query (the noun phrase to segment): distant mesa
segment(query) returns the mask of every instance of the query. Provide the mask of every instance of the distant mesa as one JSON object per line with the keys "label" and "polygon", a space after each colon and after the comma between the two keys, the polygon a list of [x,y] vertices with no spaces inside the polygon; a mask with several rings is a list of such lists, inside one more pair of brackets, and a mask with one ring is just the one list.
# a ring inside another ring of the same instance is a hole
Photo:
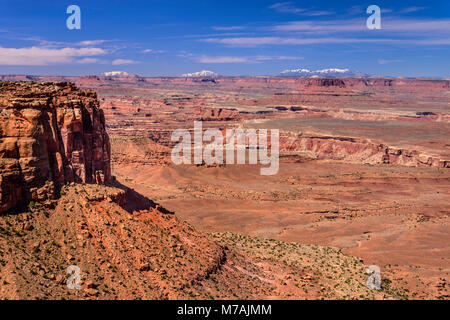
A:
{"label": "distant mesa", "polygon": [[299,68],[297,69],[291,69],[285,70],[280,73],[281,76],[292,76],[315,77],[343,77],[347,76],[356,77],[362,77],[369,75],[359,72],[352,71],[348,69],[343,69],[333,68],[317,70],[311,70],[304,68]]}
{"label": "distant mesa", "polygon": [[201,70],[203,71],[198,72],[182,74],[182,77],[187,77],[204,78],[214,78],[219,76],[218,74],[212,71],[205,70]]}
{"label": "distant mesa", "polygon": [[125,76],[130,75],[126,72],[122,71],[113,71],[109,72],[104,72],[103,75],[106,76]]}

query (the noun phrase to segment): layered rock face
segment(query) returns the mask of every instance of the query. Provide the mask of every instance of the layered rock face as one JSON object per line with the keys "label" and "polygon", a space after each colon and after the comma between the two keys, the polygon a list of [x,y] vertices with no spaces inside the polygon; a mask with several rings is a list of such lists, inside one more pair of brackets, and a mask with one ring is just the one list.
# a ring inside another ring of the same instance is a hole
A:
{"label": "layered rock face", "polygon": [[26,204],[31,201],[44,201],[54,198],[56,192],[65,182],[107,183],[111,180],[110,157],[110,143],[105,128],[105,122],[102,110],[99,109],[99,102],[94,91],[77,89],[74,84],[63,82],[0,82],[0,213],[16,206]]}
{"label": "layered rock face", "polygon": [[380,164],[392,164],[413,167],[431,167],[450,168],[450,161],[431,156],[416,150],[411,150],[392,147],[384,144],[374,143],[366,139],[358,138],[323,136],[297,135],[288,134],[280,136],[280,150],[289,153],[295,153],[315,159],[342,160],[349,163]]}

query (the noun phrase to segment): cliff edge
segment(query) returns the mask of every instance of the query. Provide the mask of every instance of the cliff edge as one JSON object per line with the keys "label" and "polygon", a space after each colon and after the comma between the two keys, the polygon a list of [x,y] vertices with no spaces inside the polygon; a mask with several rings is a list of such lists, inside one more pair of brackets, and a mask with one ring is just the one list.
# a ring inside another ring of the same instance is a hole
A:
{"label": "cliff edge", "polygon": [[110,143],[105,128],[105,120],[95,92],[90,90],[79,90],[74,84],[65,82],[0,82],[0,213],[20,205],[25,205],[31,201],[46,201],[52,199],[63,184],[69,182],[80,182],[104,184],[111,181],[110,156]]}

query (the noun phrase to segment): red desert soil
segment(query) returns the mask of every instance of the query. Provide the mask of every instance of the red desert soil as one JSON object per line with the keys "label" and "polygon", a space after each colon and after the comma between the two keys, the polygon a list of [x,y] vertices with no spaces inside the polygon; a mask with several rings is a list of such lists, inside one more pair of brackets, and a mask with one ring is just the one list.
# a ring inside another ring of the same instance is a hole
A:
{"label": "red desert soil", "polygon": [[[155,87],[129,85],[130,91],[140,92],[121,99],[113,112],[107,111],[118,97],[104,96],[106,117],[115,125],[109,128],[112,135],[112,165],[114,174],[141,193],[159,202],[178,216],[204,231],[221,232],[230,231],[249,236],[307,244],[325,245],[342,249],[345,253],[362,257],[365,263],[380,265],[383,277],[393,275],[400,285],[407,288],[409,298],[449,298],[448,283],[450,268],[450,238],[449,234],[450,192],[449,95],[449,81],[378,79],[361,84],[361,80],[351,79],[318,83],[308,79],[271,79],[263,83],[258,79],[220,79],[214,84],[177,82],[173,80],[154,81]],[[279,174],[272,176],[261,176],[256,166],[175,166],[170,163],[170,134],[174,128],[193,128],[193,120],[202,120],[204,127],[231,128],[235,127],[278,128],[281,132],[281,160]],[[198,113],[198,104],[215,111],[220,106],[239,111],[220,118],[220,113]],[[140,113],[151,113],[147,121],[137,114],[126,116],[125,109],[132,106],[140,108]]]}
{"label": "red desert soil", "polygon": [[[200,232],[140,195],[120,185],[109,187],[84,184],[73,184],[62,189],[63,194],[54,210],[32,209],[27,213],[3,216],[0,220],[0,298],[5,299],[226,299],[305,299],[402,299],[408,296],[406,291],[392,279],[384,278],[382,291],[372,291],[365,286],[366,266],[357,258],[344,254],[338,249],[312,245],[305,245],[238,236],[231,233],[208,235]],[[69,290],[66,285],[66,267],[76,264],[82,271],[82,286],[80,290]]]}
{"label": "red desert soil", "polygon": [[[431,80],[373,78],[365,79],[248,78],[190,79],[179,78],[103,77],[62,78],[53,77],[44,80],[68,80],[97,91],[110,136],[112,172],[120,182],[143,195],[123,195],[125,187],[113,188],[79,184],[68,187],[55,210],[9,215],[2,218],[0,281],[7,282],[0,290],[1,297],[54,298],[242,298],[343,299],[360,298],[449,299],[450,246],[449,227],[450,188],[449,159],[449,80]],[[222,129],[240,127],[279,128],[281,137],[280,172],[273,176],[261,176],[258,166],[175,166],[170,162],[171,134],[175,128],[192,129],[194,120],[204,120],[203,126]],[[74,293],[63,285],[60,276],[72,260],[86,271],[82,292]],[[383,290],[367,290],[365,268],[372,264],[380,266]],[[142,196],[156,201],[176,215],[160,212]],[[54,242],[40,243],[44,234],[53,234]],[[13,251],[19,259],[6,259]],[[129,207],[144,201],[145,206]]]}

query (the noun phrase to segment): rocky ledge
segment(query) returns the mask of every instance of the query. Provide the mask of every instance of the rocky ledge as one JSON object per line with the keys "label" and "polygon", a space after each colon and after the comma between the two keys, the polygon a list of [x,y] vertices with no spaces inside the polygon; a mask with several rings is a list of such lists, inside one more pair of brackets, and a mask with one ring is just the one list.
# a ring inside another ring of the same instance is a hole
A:
{"label": "rocky ledge", "polygon": [[104,184],[111,182],[110,155],[110,143],[105,128],[104,116],[95,92],[90,90],[79,90],[74,84],[66,82],[0,82],[0,212],[35,201],[44,202],[53,199],[62,185],[68,182],[80,182]]}

